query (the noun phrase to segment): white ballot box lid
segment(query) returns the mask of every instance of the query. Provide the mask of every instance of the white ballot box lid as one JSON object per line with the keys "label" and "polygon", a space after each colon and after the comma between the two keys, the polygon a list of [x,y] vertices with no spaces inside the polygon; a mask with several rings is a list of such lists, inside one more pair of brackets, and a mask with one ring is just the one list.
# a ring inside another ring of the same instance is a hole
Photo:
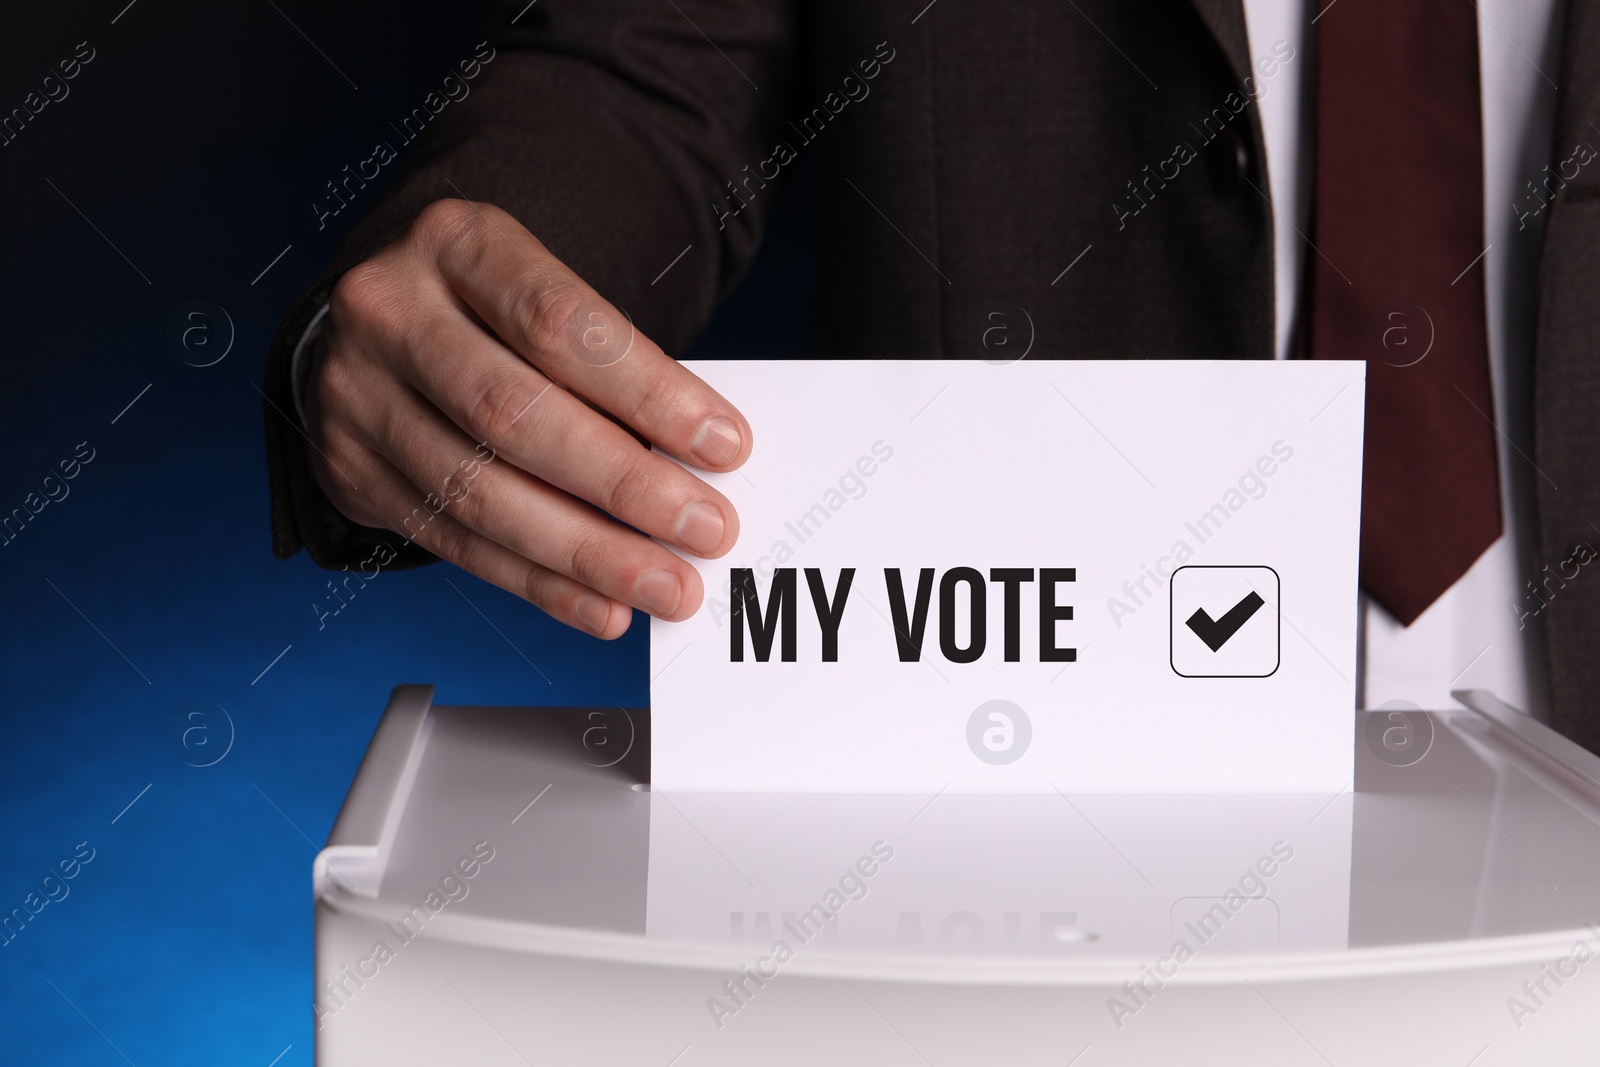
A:
{"label": "white ballot box lid", "polygon": [[1600,998],[1600,851],[1600,760],[1484,692],[1459,693],[1463,708],[1430,712],[1388,708],[1351,717],[1356,771],[1349,789],[1322,795],[689,794],[650,789],[647,711],[434,706],[429,686],[396,688],[316,868],[318,1062],[619,1062],[812,1062],[853,1042],[863,1061],[917,1063],[935,1047],[968,1049],[933,1062],[1061,1063],[1134,1063],[1179,1051],[1191,1063],[1214,1062],[1197,1034],[1239,1031],[1217,1047],[1215,1063],[1398,1062],[1422,1053],[1441,1062],[1576,1062],[1600,1043],[1590,1020]]}

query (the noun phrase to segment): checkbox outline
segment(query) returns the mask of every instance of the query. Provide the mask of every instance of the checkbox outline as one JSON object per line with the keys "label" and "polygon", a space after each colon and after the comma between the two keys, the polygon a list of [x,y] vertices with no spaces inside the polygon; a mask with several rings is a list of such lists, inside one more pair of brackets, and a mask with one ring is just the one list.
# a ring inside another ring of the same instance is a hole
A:
{"label": "checkbox outline", "polygon": [[[1274,567],[1263,564],[1223,564],[1191,565],[1177,567],[1169,577],[1168,597],[1169,605],[1169,665],[1176,675],[1184,678],[1199,679],[1256,679],[1272,677],[1281,667],[1282,636],[1281,577]],[[1178,670],[1173,659],[1175,652],[1175,599],[1173,591],[1177,575],[1187,569],[1266,569],[1272,573],[1277,587],[1275,603],[1275,622],[1276,628],[1275,661],[1273,669],[1265,674],[1196,675],[1186,674]]]}

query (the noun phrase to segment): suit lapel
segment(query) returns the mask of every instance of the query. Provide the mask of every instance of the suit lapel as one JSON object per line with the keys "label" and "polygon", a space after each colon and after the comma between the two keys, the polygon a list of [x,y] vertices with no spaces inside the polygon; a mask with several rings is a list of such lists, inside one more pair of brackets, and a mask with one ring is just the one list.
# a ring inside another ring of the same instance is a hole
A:
{"label": "suit lapel", "polygon": [[[1540,553],[1548,574],[1560,574],[1560,584],[1547,604],[1539,593],[1536,614],[1545,629],[1553,726],[1589,749],[1600,752],[1600,720],[1595,694],[1600,688],[1600,584],[1566,580],[1573,567],[1593,560],[1600,547],[1594,516],[1600,515],[1600,466],[1593,458],[1600,449],[1600,384],[1595,355],[1600,336],[1595,300],[1600,286],[1600,162],[1590,163],[1556,192],[1547,219],[1540,264],[1534,366],[1533,429]],[[1599,147],[1600,101],[1600,0],[1567,0],[1561,50],[1554,145],[1557,159],[1578,143]]]}
{"label": "suit lapel", "polygon": [[1240,81],[1251,76],[1252,69],[1243,0],[1191,0],[1194,6],[1227,58],[1236,76]]}
{"label": "suit lapel", "polygon": [[[1243,0],[1190,0],[1218,47],[1226,58],[1241,91],[1258,90],[1250,50]],[[1245,116],[1249,136],[1251,157],[1255,161],[1253,183],[1270,205],[1272,193],[1268,171],[1265,138],[1259,107],[1248,107]],[[1269,231],[1281,224],[1275,212],[1267,209],[1266,218]],[[1274,310],[1270,306],[1265,313],[1268,323],[1273,321]],[[1266,294],[1269,301],[1273,300],[1273,290],[1269,287]],[[1261,354],[1271,358],[1271,345]],[[1273,247],[1273,240],[1269,236],[1269,247]]]}
{"label": "suit lapel", "polygon": [[1596,106],[1600,95],[1600,16],[1595,0],[1566,0],[1559,76],[1555,145],[1568,146],[1578,140],[1587,141],[1597,135],[1587,124],[1591,121],[1600,121]]}

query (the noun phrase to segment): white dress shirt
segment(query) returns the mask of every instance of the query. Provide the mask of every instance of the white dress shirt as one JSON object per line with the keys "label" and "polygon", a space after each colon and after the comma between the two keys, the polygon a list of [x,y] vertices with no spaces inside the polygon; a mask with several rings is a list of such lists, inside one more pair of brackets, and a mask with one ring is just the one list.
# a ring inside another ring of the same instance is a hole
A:
{"label": "white dress shirt", "polygon": [[[1531,203],[1527,182],[1538,182],[1551,155],[1560,37],[1557,0],[1477,0],[1483,116],[1487,319],[1505,532],[1459,581],[1409,627],[1403,627],[1380,606],[1363,597],[1358,705],[1370,708],[1401,699],[1429,709],[1452,707],[1451,689],[1483,688],[1544,720],[1549,716],[1540,616],[1519,617],[1539,603],[1527,596],[1527,582],[1541,578],[1534,518],[1534,480],[1540,477],[1531,464],[1531,394],[1536,272],[1543,230],[1543,214],[1521,220]],[[1244,0],[1251,56],[1267,58],[1280,40],[1294,47],[1295,58],[1261,81],[1259,102],[1275,216],[1276,340],[1279,359],[1290,354],[1300,311],[1300,284],[1309,246],[1312,110],[1315,20],[1338,16],[1337,1],[1322,0],[1315,15],[1299,0]]]}

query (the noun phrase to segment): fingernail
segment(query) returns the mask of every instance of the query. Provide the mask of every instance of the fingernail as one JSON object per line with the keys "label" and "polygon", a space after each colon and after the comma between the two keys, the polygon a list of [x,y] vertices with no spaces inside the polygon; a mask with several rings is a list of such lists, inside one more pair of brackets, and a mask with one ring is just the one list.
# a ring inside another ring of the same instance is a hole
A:
{"label": "fingernail", "polygon": [[610,606],[607,600],[595,594],[586,593],[579,596],[575,605],[575,614],[580,623],[593,634],[599,635],[603,633],[609,621],[610,613]]}
{"label": "fingernail", "polygon": [[649,613],[658,617],[668,617],[676,611],[681,601],[682,593],[682,583],[677,575],[669,571],[657,570],[646,573],[636,584],[636,594],[639,604]]}
{"label": "fingernail", "polygon": [[723,416],[714,416],[701,425],[690,447],[692,455],[703,465],[709,467],[723,467],[732,462],[739,454],[742,444],[740,433],[735,423]]}
{"label": "fingernail", "polygon": [[725,522],[719,510],[708,503],[698,502],[687,505],[682,509],[674,529],[675,539],[689,550],[702,555],[710,554],[720,546],[726,530]]}

